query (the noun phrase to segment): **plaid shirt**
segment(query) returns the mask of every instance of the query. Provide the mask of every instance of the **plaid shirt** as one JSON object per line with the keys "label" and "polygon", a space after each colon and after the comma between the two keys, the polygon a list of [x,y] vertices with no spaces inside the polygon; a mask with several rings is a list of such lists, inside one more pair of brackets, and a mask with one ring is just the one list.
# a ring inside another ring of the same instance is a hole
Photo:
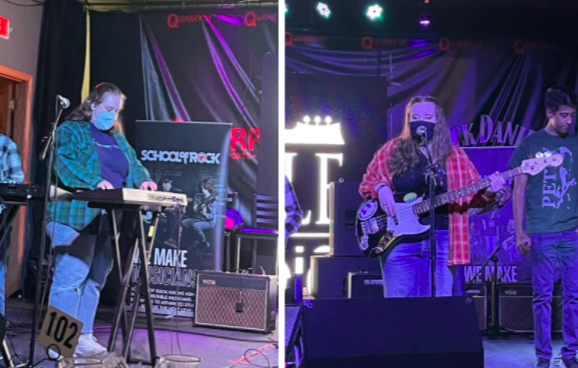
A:
{"label": "plaid shirt", "polygon": [[285,228],[285,239],[288,239],[292,234],[296,232],[301,224],[303,216],[303,213],[298,201],[296,194],[292,185],[286,176],[285,179],[285,209],[286,213]]}
{"label": "plaid shirt", "polygon": [[[61,183],[67,188],[72,190],[79,189],[87,189],[94,190],[103,179],[101,175],[101,164],[96,147],[91,135],[89,122],[67,121],[58,128],[55,135],[55,146],[54,171]],[[70,226],[79,231],[83,229],[93,221],[102,210],[89,208],[86,201],[73,201],[71,202],[50,202],[48,208],[49,221],[56,221]],[[126,182],[126,188],[139,188],[144,181],[150,181],[150,175],[144,166],[139,162],[133,149],[123,135],[116,131],[112,134],[129,163],[129,171]]]}
{"label": "plaid shirt", "polygon": [[[449,244],[448,265],[458,265],[469,264],[470,258],[468,208],[484,208],[492,202],[483,195],[484,190],[461,198],[457,202],[449,203]],[[378,195],[376,191],[378,184],[385,183],[395,192],[392,182],[392,177],[387,166],[387,160],[398,140],[396,139],[388,142],[378,151],[369,165],[359,190],[362,197],[378,199]],[[449,156],[446,160],[446,167],[448,192],[473,183],[480,179],[480,175],[467,155],[461,148],[453,146]]]}
{"label": "plaid shirt", "polygon": [[16,144],[7,136],[0,134],[0,183],[22,183],[24,180],[24,175],[20,156],[18,152]]}

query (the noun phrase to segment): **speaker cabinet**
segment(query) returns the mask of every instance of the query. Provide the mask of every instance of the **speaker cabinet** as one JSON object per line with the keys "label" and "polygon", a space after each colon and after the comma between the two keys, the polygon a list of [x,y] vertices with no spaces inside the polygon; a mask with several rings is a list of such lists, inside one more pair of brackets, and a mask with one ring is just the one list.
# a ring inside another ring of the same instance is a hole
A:
{"label": "speaker cabinet", "polygon": [[363,255],[358,245],[356,234],[355,224],[358,210],[363,201],[359,193],[360,182],[331,182],[329,186],[329,204],[330,226],[330,235],[329,242],[330,250],[329,255],[336,256],[358,256]]}
{"label": "speaker cabinet", "polygon": [[466,295],[472,298],[475,308],[478,325],[480,330],[486,330],[488,327],[488,305],[487,288],[485,284],[472,284],[468,290],[466,291]]}
{"label": "speaker cabinet", "polygon": [[275,318],[274,314],[277,307],[277,276],[211,272],[202,271],[197,273],[197,287],[195,309],[195,325],[268,333],[275,328]]}
{"label": "speaker cabinet", "polygon": [[310,295],[316,298],[347,298],[347,278],[349,272],[380,272],[379,258],[372,258],[363,256],[333,257],[325,255],[321,256],[310,256],[311,285],[307,285]]}
{"label": "speaker cabinet", "polygon": [[303,368],[399,367],[458,368],[484,368],[483,348],[474,306],[470,298],[458,297],[434,298],[371,298],[306,300],[302,309],[303,317]]}
{"label": "speaker cabinet", "polygon": [[[534,332],[534,324],[532,304],[533,296],[533,289],[532,285],[526,284],[511,284],[505,283],[498,286],[499,304],[499,323],[501,327],[517,332]],[[562,332],[562,322],[563,318],[562,303],[562,289],[560,285],[555,285],[553,294],[552,305],[552,332]]]}

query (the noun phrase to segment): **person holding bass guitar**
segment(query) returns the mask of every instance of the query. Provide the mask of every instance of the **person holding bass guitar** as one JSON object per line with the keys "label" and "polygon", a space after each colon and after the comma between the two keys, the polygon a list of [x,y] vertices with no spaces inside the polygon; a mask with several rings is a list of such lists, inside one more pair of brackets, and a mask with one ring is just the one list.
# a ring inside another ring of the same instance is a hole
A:
{"label": "person holding bass guitar", "polygon": [[[419,143],[421,130],[427,129],[426,136],[433,163],[438,165],[436,177],[436,195],[466,186],[480,180],[480,175],[464,151],[452,143],[450,132],[442,107],[436,99],[430,96],[418,96],[412,98],[406,107],[403,131],[399,136],[387,142],[375,155],[368,167],[359,190],[360,194],[367,199],[378,199],[381,209],[390,217],[396,217],[396,202],[411,202],[419,197],[426,196],[429,188],[427,174],[428,170],[427,151]],[[436,283],[436,296],[450,296],[455,293],[454,284],[458,278],[458,266],[468,264],[470,259],[468,207],[489,208],[496,202],[496,194],[505,188],[505,179],[496,173],[490,176],[490,187],[458,199],[446,205],[437,207],[435,211],[437,250],[435,279]],[[403,243],[396,246],[382,257],[382,268],[385,297],[426,297],[430,292],[429,261],[429,240],[411,243]],[[429,224],[429,212],[420,218],[421,224]],[[503,195],[499,201],[506,203],[509,199],[509,195]]]}

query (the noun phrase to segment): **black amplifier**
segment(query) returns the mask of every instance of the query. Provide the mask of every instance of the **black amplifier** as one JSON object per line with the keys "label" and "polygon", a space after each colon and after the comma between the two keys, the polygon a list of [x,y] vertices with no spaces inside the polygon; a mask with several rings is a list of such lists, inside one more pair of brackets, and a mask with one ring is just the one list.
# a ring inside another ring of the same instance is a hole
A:
{"label": "black amplifier", "polygon": [[329,186],[329,201],[330,235],[329,242],[330,250],[329,255],[342,256],[358,256],[363,255],[358,245],[356,234],[355,224],[357,216],[357,212],[363,200],[358,191],[361,182],[331,182]]}
{"label": "black amplifier", "polygon": [[349,272],[373,272],[380,271],[380,258],[373,258],[362,256],[332,256],[323,255],[321,256],[310,256],[310,270],[311,278],[307,285],[310,295],[317,299],[324,298],[347,298],[347,280]]}
{"label": "black amplifier", "polygon": [[[534,332],[534,323],[532,303],[533,297],[533,288],[531,284],[504,283],[498,285],[499,303],[499,323],[501,327],[517,332]],[[561,332],[563,315],[562,308],[562,289],[559,284],[554,286],[551,308],[552,312],[552,332]]]}
{"label": "black amplifier", "polygon": [[486,330],[488,327],[488,303],[487,288],[485,284],[480,283],[472,284],[468,290],[466,290],[466,295],[472,298],[474,303],[478,324],[480,330]]}
{"label": "black amplifier", "polygon": [[348,298],[384,298],[383,281],[381,273],[355,272],[349,272],[348,275],[347,289],[348,293]]}

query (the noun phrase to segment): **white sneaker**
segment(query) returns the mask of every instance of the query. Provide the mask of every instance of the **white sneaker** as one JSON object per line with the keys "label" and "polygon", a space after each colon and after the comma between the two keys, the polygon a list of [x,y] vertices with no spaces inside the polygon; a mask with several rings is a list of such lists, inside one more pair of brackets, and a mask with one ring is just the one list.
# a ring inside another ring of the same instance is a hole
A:
{"label": "white sneaker", "polygon": [[62,358],[62,356],[58,353],[55,351],[51,349],[49,349],[48,353],[50,358],[54,360],[61,360]]}
{"label": "white sneaker", "polygon": [[106,352],[107,350],[105,347],[98,343],[96,338],[91,334],[81,334],[79,338],[78,344],[75,350],[75,355],[80,356],[94,356]]}

